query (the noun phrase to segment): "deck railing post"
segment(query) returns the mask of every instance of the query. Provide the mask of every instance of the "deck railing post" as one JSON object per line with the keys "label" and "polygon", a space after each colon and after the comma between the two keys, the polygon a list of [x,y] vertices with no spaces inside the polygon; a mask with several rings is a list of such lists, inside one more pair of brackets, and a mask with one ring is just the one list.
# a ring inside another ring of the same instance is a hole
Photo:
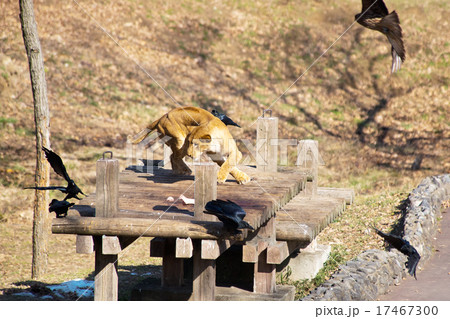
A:
{"label": "deck railing post", "polygon": [[310,175],[306,184],[305,194],[312,196],[317,196],[318,180],[318,166],[324,164],[322,159],[319,153],[317,140],[301,140],[298,145],[298,157],[296,165],[302,166],[308,169]]}
{"label": "deck railing post", "polygon": [[213,162],[207,162],[203,163],[194,163],[195,182],[194,189],[194,197],[195,201],[194,206],[194,215],[195,219],[199,220],[208,221],[217,221],[217,218],[215,216],[206,214],[203,213],[206,203],[217,198],[217,164]]}
{"label": "deck railing post", "polygon": [[[257,132],[256,153],[257,169],[266,172],[277,172],[278,150],[278,117],[272,117],[272,113],[271,110],[265,110],[262,116],[258,118],[257,123]],[[268,117],[266,117],[266,113],[270,113]]]}
{"label": "deck railing post", "polygon": [[[113,217],[117,214],[118,210],[119,165],[118,160],[112,158],[112,152],[104,152],[111,154],[111,158],[107,159],[103,155],[103,158],[97,161],[96,174],[96,204],[95,217]],[[118,300],[118,275],[117,271],[118,263],[118,254],[104,254],[103,251],[107,240],[114,240],[114,238],[103,236],[95,236],[94,240],[95,252],[95,281],[94,300],[99,301],[114,301]]]}

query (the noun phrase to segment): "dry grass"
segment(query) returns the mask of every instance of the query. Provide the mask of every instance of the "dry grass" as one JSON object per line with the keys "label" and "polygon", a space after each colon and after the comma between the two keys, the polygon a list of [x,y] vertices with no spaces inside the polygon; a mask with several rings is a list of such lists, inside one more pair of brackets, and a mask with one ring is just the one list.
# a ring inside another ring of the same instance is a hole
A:
{"label": "dry grass", "polygon": [[[146,123],[177,105],[135,62],[145,69],[179,104],[222,109],[244,128],[231,130],[236,137],[255,139],[255,127],[250,126],[263,110],[271,105],[353,21],[353,14],[359,10],[353,1],[223,1],[211,3],[207,1],[139,1],[120,0],[110,4],[87,1],[78,1],[85,10],[108,31],[126,52],[119,47],[73,2],[35,1],[36,16],[45,62],[51,119],[52,148],[62,155],[72,176],[86,193],[93,192],[95,183],[94,161],[106,150],[111,150],[124,161],[126,136],[138,132]],[[271,108],[281,121],[280,138],[317,139],[326,164],[320,171],[320,186],[353,187],[358,195],[355,204],[319,236],[319,241],[336,245],[346,261],[365,249],[382,246],[381,240],[366,232],[366,223],[371,220],[387,231],[398,218],[396,207],[425,176],[450,172],[450,126],[448,118],[449,52],[449,3],[438,0],[400,0],[386,5],[399,13],[405,36],[407,59],[400,73],[390,76],[390,50],[385,36],[355,25],[283,96]],[[27,62],[18,17],[18,2],[2,1],[0,8],[0,296],[3,300],[8,289],[29,286],[31,251],[32,191],[23,191],[21,186],[33,184],[34,164],[33,110]],[[49,273],[42,282],[55,282],[90,275],[93,269],[92,256],[74,255],[73,236],[51,235]],[[150,262],[145,252],[148,248],[142,241],[121,261],[124,266],[142,266]],[[423,156],[422,168],[416,172],[409,169],[418,155]],[[296,152],[288,148],[291,164]]]}

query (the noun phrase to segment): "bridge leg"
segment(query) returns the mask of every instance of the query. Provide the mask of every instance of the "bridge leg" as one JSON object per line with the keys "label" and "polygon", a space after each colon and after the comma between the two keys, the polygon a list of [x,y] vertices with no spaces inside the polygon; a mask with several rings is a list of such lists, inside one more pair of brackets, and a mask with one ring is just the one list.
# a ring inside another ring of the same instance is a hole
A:
{"label": "bridge leg", "polygon": [[254,284],[253,291],[256,293],[271,293],[275,292],[276,282],[276,265],[267,263],[267,250],[268,244],[275,241],[275,218],[271,217],[258,231],[258,236],[257,234],[258,242],[258,254],[257,261],[254,267]]}
{"label": "bridge leg", "polygon": [[95,272],[94,301],[118,301],[118,254],[106,255],[103,254],[102,241],[102,236],[94,236],[95,256]]}
{"label": "bridge leg", "polygon": [[193,259],[193,291],[192,300],[197,301],[215,301],[216,272],[216,261],[208,259],[201,259],[201,240],[196,240],[192,243],[194,244]]}

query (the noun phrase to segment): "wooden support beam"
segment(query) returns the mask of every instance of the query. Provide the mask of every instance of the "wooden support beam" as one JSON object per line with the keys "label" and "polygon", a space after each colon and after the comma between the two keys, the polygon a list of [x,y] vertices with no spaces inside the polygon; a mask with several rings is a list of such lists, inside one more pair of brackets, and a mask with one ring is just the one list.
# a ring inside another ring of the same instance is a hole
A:
{"label": "wooden support beam", "polygon": [[165,239],[156,237],[157,238],[153,238],[150,242],[150,257],[161,257],[161,259],[164,255],[164,251]]}
{"label": "wooden support beam", "polygon": [[275,292],[276,282],[276,269],[275,265],[267,263],[267,249],[265,249],[258,255],[258,261],[255,265],[254,281],[253,292],[258,293],[271,293]]}
{"label": "wooden support beam", "polygon": [[314,140],[301,140],[298,145],[298,156],[297,160],[296,165],[301,166],[308,169],[312,177],[312,180],[306,183],[305,195],[309,195],[313,197],[317,196],[318,180],[318,165],[324,165],[323,160],[320,155],[318,145],[318,141]]}
{"label": "wooden support beam", "polygon": [[94,298],[95,301],[118,301],[118,255],[104,255],[102,249],[102,236],[94,236],[95,254],[95,275]]}
{"label": "wooden support beam", "polygon": [[288,243],[285,241],[279,241],[274,244],[269,245],[267,248],[267,263],[270,264],[276,264],[274,265],[281,264],[289,255],[289,250]]}
{"label": "wooden support beam", "polygon": [[195,240],[194,243],[193,266],[193,289],[192,300],[197,301],[215,301],[216,272],[216,260],[202,259],[201,256],[201,244],[200,240]]}
{"label": "wooden support beam", "polygon": [[258,258],[255,264],[254,269],[254,279],[253,292],[258,293],[272,293],[275,291],[276,283],[276,270],[275,265],[267,263],[267,249],[262,249],[267,246],[271,244],[275,244],[276,238],[275,221],[275,217],[272,217],[258,229],[256,234],[252,241],[256,241],[258,245]]}
{"label": "wooden support beam", "polygon": [[176,238],[176,252],[175,257],[178,258],[191,258],[193,254],[193,248],[192,239],[190,238]]}
{"label": "wooden support beam", "polygon": [[103,255],[117,255],[120,253],[121,249],[119,238],[116,236],[109,236],[103,235],[102,238],[102,249]]}
{"label": "wooden support beam", "polygon": [[[216,222],[199,221],[194,223],[187,220],[180,220],[149,218],[126,218],[118,217],[114,218],[70,217],[64,218],[54,218],[52,221],[52,233],[91,235],[131,236],[138,237],[142,236],[149,237],[177,237],[197,239],[219,239],[228,234],[224,230],[222,223]],[[226,237],[231,240],[242,241],[244,237],[243,233],[238,233]]]}
{"label": "wooden support beam", "polygon": [[[120,244],[118,238],[110,239],[106,236],[94,236],[95,260],[95,279],[94,300],[99,301],[118,301],[118,275],[117,271],[118,263],[118,253],[114,253],[118,247],[120,252]],[[99,217],[105,217],[109,219],[115,215],[118,211],[118,202],[119,166],[118,161],[112,158],[111,151],[111,159],[104,158],[97,161],[96,194],[96,210],[95,215]]]}
{"label": "wooden support beam", "polygon": [[183,263],[183,259],[176,258],[175,254],[176,252],[176,242],[175,238],[166,238],[164,243],[163,266],[161,285],[166,287],[171,286],[181,286],[183,282],[184,272]]}
{"label": "wooden support beam", "polygon": [[203,213],[206,203],[212,200],[217,199],[217,164],[212,162],[208,162],[206,163],[195,163],[194,166],[195,179],[194,194],[195,203],[194,204],[194,216],[196,220],[209,221],[216,221],[218,220],[215,216]]}
{"label": "wooden support beam", "polygon": [[231,247],[231,245],[235,242],[228,240],[202,240],[201,243],[201,258],[204,259],[209,259],[214,260],[218,258],[221,254],[229,248]]}
{"label": "wooden support beam", "polygon": [[85,254],[90,254],[94,252],[94,241],[92,236],[88,235],[76,235],[76,253]]}
{"label": "wooden support beam", "polygon": [[112,158],[112,153],[111,154],[111,158],[103,158],[97,161],[96,174],[96,194],[95,217],[114,217],[118,211],[118,203],[119,195],[118,197],[119,179],[119,164],[118,160]]}
{"label": "wooden support beam", "polygon": [[[268,111],[264,111],[262,117],[257,118],[257,141],[256,145],[257,149],[257,169],[266,172],[277,172],[278,156],[278,117],[272,117],[272,113],[270,109]],[[266,113],[269,113],[269,117],[265,117]]]}
{"label": "wooden support beam", "polygon": [[242,250],[243,256],[242,261],[248,263],[257,263],[259,254],[268,247],[269,243],[266,241],[257,242],[255,241],[250,241],[243,245],[243,252]]}

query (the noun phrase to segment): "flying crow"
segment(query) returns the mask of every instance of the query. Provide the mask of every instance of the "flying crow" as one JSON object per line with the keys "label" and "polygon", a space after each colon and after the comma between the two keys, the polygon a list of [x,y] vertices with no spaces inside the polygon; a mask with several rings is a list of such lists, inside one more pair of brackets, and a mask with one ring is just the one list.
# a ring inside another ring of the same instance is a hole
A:
{"label": "flying crow", "polygon": [[25,187],[25,189],[51,190],[58,190],[68,195],[62,200],[64,201],[71,198],[81,199],[77,195],[80,193],[85,195],[81,190],[69,176],[64,165],[60,156],[55,153],[47,148],[43,147],[43,150],[48,161],[55,172],[56,173],[64,178],[68,183],[67,187],[61,186],[37,187]]}
{"label": "flying crow", "polygon": [[378,235],[382,237],[385,241],[398,250],[407,256],[409,258],[405,264],[408,270],[410,275],[415,277],[417,281],[416,272],[416,268],[418,264],[421,257],[415,248],[406,240],[398,236],[390,234],[385,233],[372,226]]}
{"label": "flying crow", "polygon": [[390,13],[382,0],[362,0],[362,9],[361,13],[355,15],[355,19],[358,23],[367,28],[381,32],[386,36],[391,44],[391,50],[392,60],[391,73],[397,72],[401,67],[402,62],[405,60],[405,55],[406,55],[402,37],[402,30],[399,18],[395,10]]}
{"label": "flying crow", "polygon": [[226,125],[233,125],[239,127],[241,127],[237,124],[226,115],[222,113],[220,113],[216,110],[214,108],[211,112],[212,114],[218,118]]}
{"label": "flying crow", "polygon": [[49,212],[55,212],[57,218],[61,218],[67,216],[68,209],[75,204],[73,203],[71,203],[64,200],[63,201],[59,201],[55,199],[53,199],[49,205]]}
{"label": "flying crow", "polygon": [[205,205],[205,209],[204,213],[214,215],[222,222],[227,230],[232,231],[236,231],[240,229],[246,229],[254,230],[254,228],[242,219],[246,216],[246,212],[238,205],[230,200],[226,201],[220,200],[212,200]]}

